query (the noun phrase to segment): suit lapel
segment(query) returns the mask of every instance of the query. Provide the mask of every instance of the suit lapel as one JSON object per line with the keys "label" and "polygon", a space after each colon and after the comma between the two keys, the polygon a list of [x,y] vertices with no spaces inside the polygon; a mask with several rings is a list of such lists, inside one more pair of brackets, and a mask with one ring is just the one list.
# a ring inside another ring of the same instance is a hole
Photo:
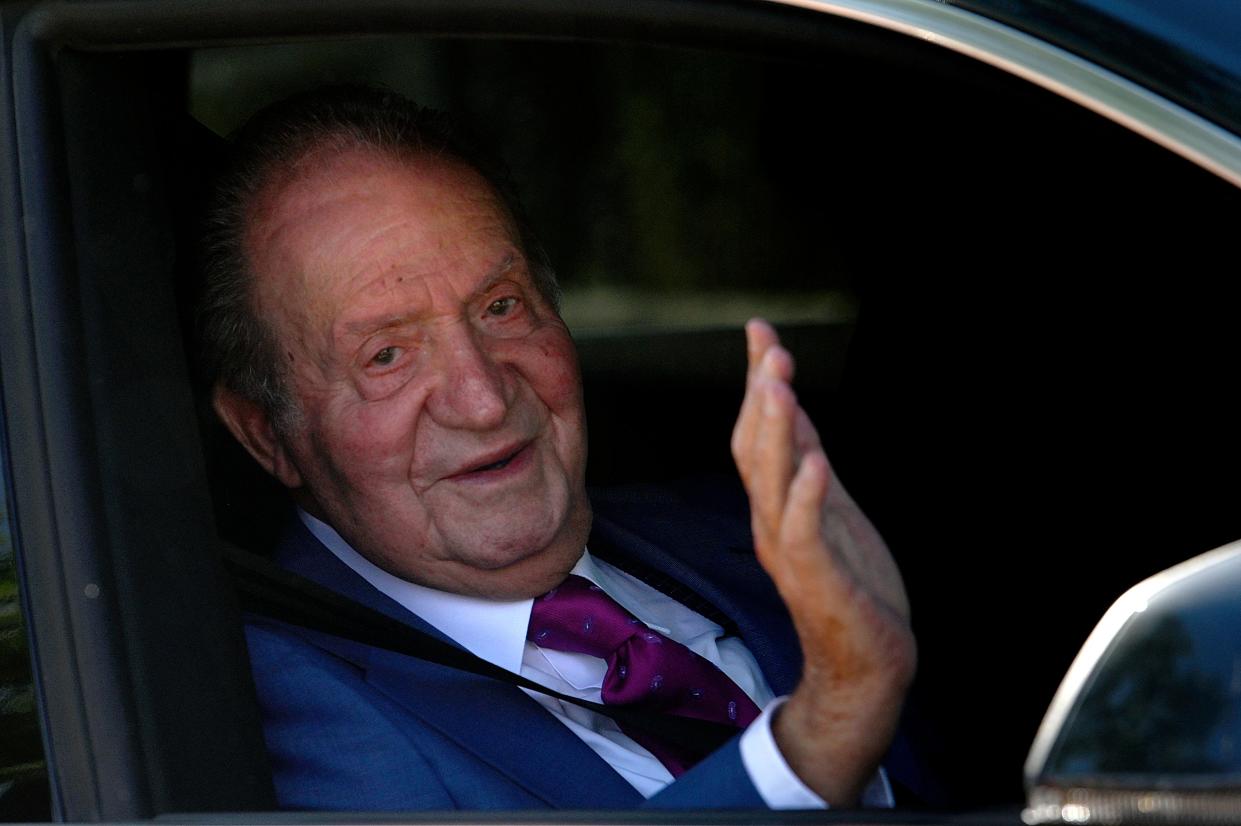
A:
{"label": "suit lapel", "polygon": [[[628,808],[641,803],[642,797],[587,745],[531,698],[513,685],[324,634],[304,632],[313,643],[363,669],[367,681],[425,723],[554,808]],[[282,544],[278,561],[288,569],[412,627],[455,645],[454,641],[370,585],[320,544],[298,520]]]}
{"label": "suit lapel", "polygon": [[429,725],[553,807],[573,809],[634,807],[643,798],[597,754],[538,703],[513,686],[451,669],[418,662],[390,652],[376,652],[366,679]]}
{"label": "suit lapel", "polygon": [[[369,682],[424,723],[554,808],[630,808],[641,802],[641,795],[565,726],[515,686],[334,637],[306,631],[312,642],[363,669]],[[788,616],[770,580],[755,561],[748,529],[727,507],[716,514],[682,498],[644,489],[592,497],[596,513],[591,540],[592,551],[623,569],[632,561],[684,586],[732,621],[776,694],[790,693],[800,675],[800,650]],[[320,544],[297,519],[281,544],[278,561],[288,569],[412,627],[455,645],[453,641],[372,586]]]}

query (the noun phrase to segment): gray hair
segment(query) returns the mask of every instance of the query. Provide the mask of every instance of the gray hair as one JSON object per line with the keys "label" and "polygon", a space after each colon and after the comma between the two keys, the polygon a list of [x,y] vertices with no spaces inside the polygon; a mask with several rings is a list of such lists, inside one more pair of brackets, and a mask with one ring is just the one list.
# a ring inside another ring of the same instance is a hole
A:
{"label": "gray hair", "polygon": [[392,91],[366,86],[339,86],[301,93],[259,111],[234,135],[207,209],[201,252],[202,289],[198,303],[197,321],[203,372],[209,385],[219,384],[264,408],[278,434],[290,432],[299,422],[300,411],[289,387],[287,367],[273,328],[257,312],[252,269],[244,248],[254,198],[315,150],[373,149],[400,161],[427,155],[452,157],[475,169],[492,186],[513,218],[538,291],[558,311],[561,292],[547,255],[533,233],[506,171],[442,113],[419,106]]}

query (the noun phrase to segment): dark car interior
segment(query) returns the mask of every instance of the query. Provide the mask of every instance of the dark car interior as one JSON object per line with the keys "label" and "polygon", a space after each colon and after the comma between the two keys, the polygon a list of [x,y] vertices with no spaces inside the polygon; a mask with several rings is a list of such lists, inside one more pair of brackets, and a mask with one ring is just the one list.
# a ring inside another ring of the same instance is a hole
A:
{"label": "dark car interior", "polygon": [[[275,808],[233,590],[218,561],[221,540],[264,554],[288,512],[281,496],[212,419],[193,358],[195,212],[224,132],[266,101],[324,82],[382,82],[455,112],[505,156],[561,277],[571,325],[576,297],[603,307],[576,317],[590,427],[591,483],[610,486],[731,472],[727,440],[742,392],[745,313],[769,308],[799,364],[798,393],[822,431],[840,476],[886,537],[907,580],[921,652],[904,731],[925,770],[924,809],[1017,811],[1022,761],[1057,683],[1100,613],[1130,584],[1177,561],[1241,537],[1241,442],[1228,401],[1235,356],[1237,189],[1142,137],[1035,86],[930,43],[798,8],[684,3],[655,17],[640,4],[563,5],[250,4],[260,8],[141,3],[51,5],[32,15],[4,6],[3,283],[0,335],[7,484],[43,732],[47,774],[0,794],[0,819],[107,819]],[[666,318],[653,310],[660,303],[692,308]]]}

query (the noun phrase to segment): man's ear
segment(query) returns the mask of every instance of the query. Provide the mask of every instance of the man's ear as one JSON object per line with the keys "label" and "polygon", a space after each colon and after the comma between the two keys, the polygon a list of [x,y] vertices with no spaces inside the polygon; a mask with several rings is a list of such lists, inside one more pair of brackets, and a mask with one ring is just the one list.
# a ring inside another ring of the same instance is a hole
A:
{"label": "man's ear", "polygon": [[277,434],[268,414],[263,406],[217,383],[213,393],[213,406],[217,414],[232,434],[263,468],[288,488],[295,489],[303,486],[300,473],[292,461],[281,438]]}

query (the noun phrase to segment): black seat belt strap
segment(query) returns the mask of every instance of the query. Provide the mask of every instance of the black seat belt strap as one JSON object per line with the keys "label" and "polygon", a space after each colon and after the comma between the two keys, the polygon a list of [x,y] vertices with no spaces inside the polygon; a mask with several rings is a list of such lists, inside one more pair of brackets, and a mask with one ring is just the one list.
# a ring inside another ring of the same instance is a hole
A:
{"label": "black seat belt strap", "polygon": [[497,666],[473,654],[339,594],[256,555],[222,542],[222,558],[234,580],[244,610],[273,619],[395,652],[531,690],[582,707],[658,737],[691,753],[706,756],[740,731],[720,723],[591,702],[557,692]]}

